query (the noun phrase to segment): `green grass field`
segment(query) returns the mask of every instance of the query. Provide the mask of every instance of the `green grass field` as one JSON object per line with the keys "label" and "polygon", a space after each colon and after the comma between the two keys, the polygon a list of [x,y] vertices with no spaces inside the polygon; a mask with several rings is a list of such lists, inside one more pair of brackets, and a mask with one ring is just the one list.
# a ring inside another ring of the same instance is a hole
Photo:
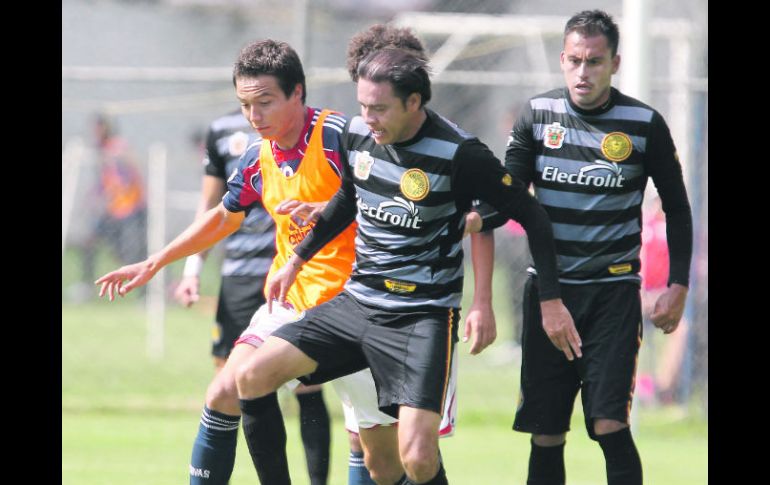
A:
{"label": "green grass field", "polygon": [[[187,467],[207,384],[213,374],[208,342],[213,311],[210,301],[188,310],[169,303],[166,325],[165,355],[159,363],[148,360],[145,350],[145,315],[142,300],[130,296],[121,301],[62,304],[62,485],[160,485],[188,483]],[[506,333],[504,298],[497,296],[499,340],[478,357],[467,354],[468,344],[460,344],[458,428],[454,437],[440,441],[449,479],[454,485],[524,485],[529,447],[528,436],[510,430],[518,392],[519,362],[493,365],[493,351],[498,350]],[[640,408],[635,411],[635,436],[644,466],[645,483],[656,485],[703,485],[707,483],[708,423],[700,409]],[[605,484],[604,463],[600,448],[586,436],[578,398],[565,454],[569,485]],[[347,480],[347,442],[339,402],[330,386],[324,392],[332,417],[332,460],[330,485],[345,485]],[[296,412],[296,401],[291,395],[281,394],[288,435],[288,452],[295,485],[307,484]],[[232,485],[259,483],[241,435]]]}

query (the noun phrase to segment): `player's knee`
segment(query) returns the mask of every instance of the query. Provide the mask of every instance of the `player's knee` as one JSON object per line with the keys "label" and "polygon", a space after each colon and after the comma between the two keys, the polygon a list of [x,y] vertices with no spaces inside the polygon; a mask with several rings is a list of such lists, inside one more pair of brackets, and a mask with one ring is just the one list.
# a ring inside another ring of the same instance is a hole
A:
{"label": "player's knee", "polygon": [[535,445],[542,447],[549,447],[556,446],[560,445],[564,443],[566,439],[566,432],[561,434],[553,435],[544,435],[532,434],[532,440]]}
{"label": "player's knee", "polygon": [[237,386],[238,394],[241,399],[249,399],[266,395],[274,391],[269,385],[263,373],[257,371],[255,367],[247,364],[243,364],[237,368],[235,377]]}
{"label": "player's knee", "polygon": [[408,446],[406,449],[401,451],[401,460],[404,468],[408,476],[411,480],[419,483],[428,481],[434,477],[439,467],[438,460],[438,453],[437,449],[431,446]]}
{"label": "player's knee", "polygon": [[229,379],[225,379],[224,376],[217,376],[208,387],[206,395],[206,405],[211,409],[225,412],[225,409],[238,409],[238,392],[235,378],[231,375]]}
{"label": "player's knee", "polygon": [[604,435],[616,432],[628,427],[628,424],[620,421],[608,419],[595,419],[593,425],[595,436]]}
{"label": "player's knee", "polygon": [[397,456],[392,456],[388,454],[379,455],[374,453],[367,453],[365,456],[365,465],[373,481],[378,484],[391,484],[395,483],[403,476],[404,470]]}

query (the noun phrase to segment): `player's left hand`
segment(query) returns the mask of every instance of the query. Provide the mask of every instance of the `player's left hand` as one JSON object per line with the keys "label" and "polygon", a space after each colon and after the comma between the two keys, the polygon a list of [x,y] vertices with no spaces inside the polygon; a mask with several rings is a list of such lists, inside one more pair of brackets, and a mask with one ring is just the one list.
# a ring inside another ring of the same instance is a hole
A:
{"label": "player's left hand", "polygon": [[650,316],[652,323],[657,327],[662,329],[665,334],[669,334],[676,330],[682,317],[688,292],[688,288],[683,285],[674,283],[656,300],[653,312]]}
{"label": "player's left hand", "polygon": [[288,214],[295,223],[302,227],[308,224],[316,222],[321,213],[326,206],[327,202],[304,202],[292,199],[288,199],[281,202],[275,207],[275,211],[279,214],[285,215]]}
{"label": "player's left hand", "polygon": [[478,303],[474,302],[469,311],[465,323],[463,342],[471,341],[470,354],[474,355],[478,354],[491,344],[492,344],[497,337],[495,316],[492,308],[491,303]]}

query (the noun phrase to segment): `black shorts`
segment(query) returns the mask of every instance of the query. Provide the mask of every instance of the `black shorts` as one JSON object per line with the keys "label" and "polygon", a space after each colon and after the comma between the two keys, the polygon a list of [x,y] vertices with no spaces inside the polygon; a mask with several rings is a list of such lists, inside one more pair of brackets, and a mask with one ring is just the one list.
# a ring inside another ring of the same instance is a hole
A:
{"label": "black shorts", "polygon": [[377,390],[379,408],[385,413],[397,418],[400,404],[441,414],[448,383],[454,346],[458,338],[459,308],[440,308],[403,312],[365,305],[344,291],[332,300],[307,311],[301,320],[281,327],[272,334],[291,343],[317,362],[319,366],[315,373],[298,379],[307,384],[319,384],[370,366]]}
{"label": "black shorts", "polygon": [[593,420],[599,418],[610,419],[628,423],[633,394],[638,353],[642,341],[641,307],[639,285],[634,282],[624,282],[579,285],[561,284],[562,299],[573,318],[582,341],[582,358],[568,361],[565,355],[551,343],[542,327],[536,277],[530,276],[524,289],[524,324],[522,340],[522,363],[520,396],[513,429],[528,433],[553,435],[567,433],[576,395],[580,389],[586,427],[591,438],[596,439],[593,430]]}
{"label": "black shorts", "polygon": [[229,356],[235,341],[248,326],[253,315],[265,301],[263,290],[265,281],[264,277],[246,276],[223,276],[221,282],[215,323],[212,332],[212,356],[224,358]]}

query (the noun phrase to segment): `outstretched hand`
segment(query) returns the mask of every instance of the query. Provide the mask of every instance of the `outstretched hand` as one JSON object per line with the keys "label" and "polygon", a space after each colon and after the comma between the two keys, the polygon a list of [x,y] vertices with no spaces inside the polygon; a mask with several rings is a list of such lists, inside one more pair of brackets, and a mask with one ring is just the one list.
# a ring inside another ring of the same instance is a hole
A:
{"label": "outstretched hand", "polygon": [[[110,301],[114,301],[116,293],[122,297],[132,290],[145,284],[153,277],[157,270],[153,268],[152,261],[146,260],[141,262],[124,266],[101,277],[94,282],[98,285],[101,284],[99,295],[100,298],[106,293]],[[126,279],[129,283],[123,284]]]}
{"label": "outstretched hand", "polygon": [[304,202],[292,199],[288,199],[279,203],[275,208],[276,213],[284,215],[289,215],[293,221],[301,227],[316,222],[320,214],[326,206],[327,202]]}

